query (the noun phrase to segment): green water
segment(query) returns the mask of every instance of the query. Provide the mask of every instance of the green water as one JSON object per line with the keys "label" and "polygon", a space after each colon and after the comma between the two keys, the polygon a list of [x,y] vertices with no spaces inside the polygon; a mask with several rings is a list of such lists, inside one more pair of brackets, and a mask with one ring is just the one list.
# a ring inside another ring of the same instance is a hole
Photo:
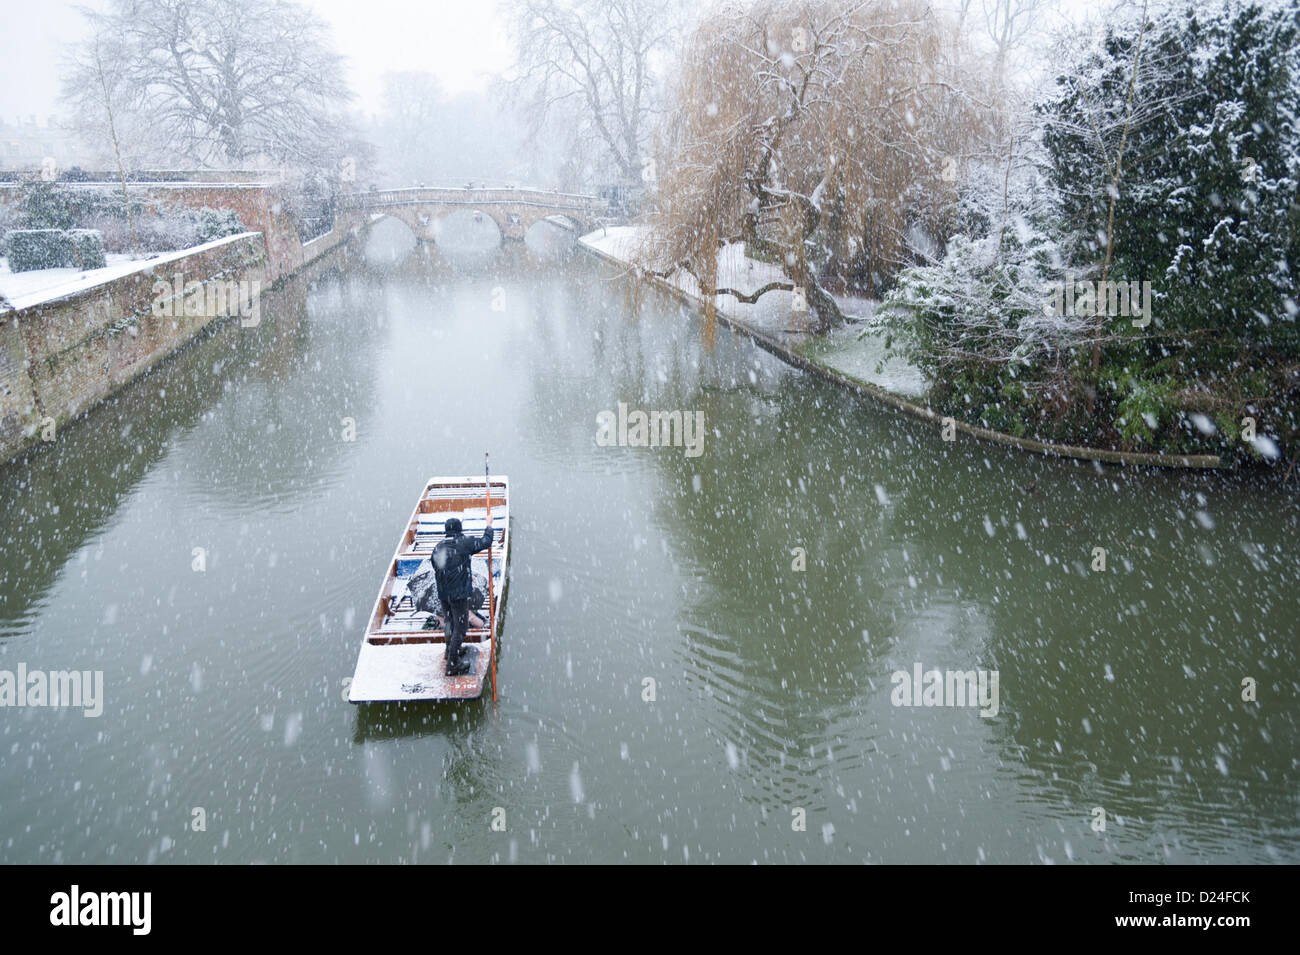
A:
{"label": "green water", "polygon": [[[0,862],[1233,862],[1300,861],[1296,701],[1300,531],[1295,492],[1232,476],[1104,470],[959,440],[842,392],[723,332],[706,352],[695,317],[649,290],[636,297],[615,271],[583,258],[541,263],[516,246],[461,267],[422,253],[380,269],[354,251],[264,297],[260,327],[222,326],[59,435],[42,453],[0,469],[0,668],[103,670],[103,716],[46,707],[0,709]],[[351,706],[343,700],[365,620],[398,534],[427,475],[477,471],[485,449],[512,484],[513,555],[497,704]],[[635,410],[703,412],[704,450],[597,446],[595,416],[622,403]],[[968,707],[895,707],[891,674],[923,668],[998,671],[998,715]],[[1245,677],[1256,681],[1256,702],[1241,700]],[[1095,547],[1106,549],[1106,571],[1092,571]]]}

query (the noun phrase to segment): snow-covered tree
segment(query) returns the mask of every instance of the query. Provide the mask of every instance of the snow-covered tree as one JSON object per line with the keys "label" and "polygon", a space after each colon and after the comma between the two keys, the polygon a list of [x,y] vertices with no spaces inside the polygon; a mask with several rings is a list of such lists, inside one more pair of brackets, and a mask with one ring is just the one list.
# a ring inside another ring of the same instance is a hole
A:
{"label": "snow-covered tree", "polygon": [[[1092,350],[1092,376],[1120,402],[1119,418],[1136,419],[1122,407],[1131,395],[1140,395],[1148,417],[1168,422],[1182,410],[1216,414],[1224,430],[1251,405],[1273,408],[1290,434],[1296,429],[1294,400],[1300,357],[1296,299],[1297,271],[1300,267],[1300,218],[1300,5],[1293,0],[1267,5],[1231,1],[1217,6],[1177,6],[1146,17],[1113,20],[1043,105],[1046,144],[1061,197],[1064,225],[1080,239],[1071,255],[1115,279],[1152,281],[1156,304],[1153,327],[1129,336],[1130,348],[1112,349],[1106,360],[1117,370],[1104,374],[1099,347]],[[1150,406],[1155,378],[1177,380],[1158,407]]]}
{"label": "snow-covered tree", "polygon": [[1021,135],[1003,146],[1003,156],[986,157],[967,165],[959,185],[958,230],[936,261],[903,270],[880,308],[881,325],[863,334],[885,334],[890,346],[923,369],[932,382],[931,401],[945,410],[961,409],[963,415],[983,425],[1017,434],[1057,432],[1075,394],[1071,378],[1073,356],[1092,339],[1092,317],[1051,307],[1053,286],[1074,278],[1061,247],[1057,198],[1044,173],[1045,155],[1034,131],[1013,126]]}
{"label": "snow-covered tree", "polygon": [[135,164],[158,162],[227,167],[259,161],[331,168],[349,148],[344,109],[352,95],[342,77],[342,59],[331,49],[325,26],[309,9],[288,0],[111,0],[108,12],[84,11],[91,24],[91,37],[73,53],[64,76],[64,97],[85,137],[101,145],[110,139],[105,128],[104,72],[114,100],[112,113],[125,152]]}
{"label": "snow-covered tree", "polygon": [[[931,398],[944,409],[1014,431],[1115,447],[1238,453],[1242,417],[1250,416],[1285,446],[1300,437],[1300,336],[1297,329],[1296,276],[1300,263],[1300,5],[1293,0],[1265,5],[1229,1],[1218,7],[1130,8],[1090,34],[1072,34],[1060,48],[1060,73],[1037,107],[1040,129],[1007,145],[1017,164],[972,163],[960,186],[959,238],[950,243],[941,262],[905,271],[888,305],[889,326],[937,380]],[[1099,307],[1072,314],[1051,313],[1044,285],[1076,279],[1151,283],[1153,310],[1140,322]]]}
{"label": "snow-covered tree", "polygon": [[715,6],[700,22],[684,54],[661,147],[659,207],[645,261],[689,270],[705,290],[717,287],[714,251],[720,241],[743,240],[750,252],[773,259],[785,272],[789,282],[770,283],[762,291],[801,287],[823,327],[840,317],[826,284],[852,285],[872,292],[882,287],[909,256],[909,234],[918,227],[942,237],[952,191],[944,175],[968,154],[977,129],[996,115],[957,57],[947,23],[921,0],[898,2],[814,0],[792,4],[761,0],[752,4]]}

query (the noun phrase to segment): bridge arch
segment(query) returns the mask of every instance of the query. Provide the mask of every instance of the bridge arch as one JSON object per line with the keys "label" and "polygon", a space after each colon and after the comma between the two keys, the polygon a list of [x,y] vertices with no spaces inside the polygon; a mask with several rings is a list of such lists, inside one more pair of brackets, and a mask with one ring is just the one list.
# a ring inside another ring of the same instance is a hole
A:
{"label": "bridge arch", "polygon": [[394,264],[408,257],[419,245],[420,235],[403,216],[386,213],[371,223],[369,228],[364,234],[363,253],[367,261],[377,265]]}
{"label": "bridge arch", "polygon": [[442,245],[466,245],[474,247],[499,246],[506,237],[506,228],[503,222],[489,211],[470,207],[432,207],[425,213],[430,223],[430,232],[433,242]]}
{"label": "bridge arch", "polygon": [[394,207],[373,210],[384,218],[391,218],[406,225],[418,240],[427,241],[434,241],[432,222],[427,215],[421,216],[414,207],[407,207],[398,206]]}
{"label": "bridge arch", "polygon": [[566,245],[590,229],[583,229],[583,223],[574,217],[561,214],[554,214],[536,218],[525,231],[522,241],[530,245],[553,245],[557,240],[562,245]]}

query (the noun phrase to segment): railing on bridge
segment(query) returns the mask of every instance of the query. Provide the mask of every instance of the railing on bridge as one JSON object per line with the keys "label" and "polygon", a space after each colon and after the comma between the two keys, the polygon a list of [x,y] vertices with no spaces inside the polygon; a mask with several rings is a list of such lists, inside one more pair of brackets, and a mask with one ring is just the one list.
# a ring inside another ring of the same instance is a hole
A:
{"label": "railing on bridge", "polygon": [[341,197],[343,208],[361,209],[410,204],[533,206],[584,212],[589,215],[597,215],[607,210],[608,202],[596,196],[553,192],[535,189],[500,187],[489,188],[410,187],[361,192]]}

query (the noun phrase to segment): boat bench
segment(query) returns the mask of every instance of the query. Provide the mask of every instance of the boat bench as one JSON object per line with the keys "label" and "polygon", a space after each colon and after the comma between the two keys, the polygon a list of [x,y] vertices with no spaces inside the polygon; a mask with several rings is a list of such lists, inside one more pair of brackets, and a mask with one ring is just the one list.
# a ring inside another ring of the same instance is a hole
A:
{"label": "boat bench", "polygon": [[[444,642],[446,638],[444,630],[440,628],[424,629],[424,623],[430,616],[427,612],[409,611],[388,614],[377,631],[372,631],[366,640],[371,643],[421,643]],[[480,643],[489,638],[488,628],[471,628],[466,632],[465,643]]]}
{"label": "boat bench", "polygon": [[[445,534],[445,524],[449,518],[459,518],[462,522],[462,532],[468,536],[481,536],[486,526],[486,508],[473,508],[458,512],[434,512],[417,515],[416,537],[417,541],[424,542],[431,538],[440,540]],[[506,505],[495,505],[492,510],[494,521],[494,548],[500,546],[504,540],[506,531],[507,509]]]}

